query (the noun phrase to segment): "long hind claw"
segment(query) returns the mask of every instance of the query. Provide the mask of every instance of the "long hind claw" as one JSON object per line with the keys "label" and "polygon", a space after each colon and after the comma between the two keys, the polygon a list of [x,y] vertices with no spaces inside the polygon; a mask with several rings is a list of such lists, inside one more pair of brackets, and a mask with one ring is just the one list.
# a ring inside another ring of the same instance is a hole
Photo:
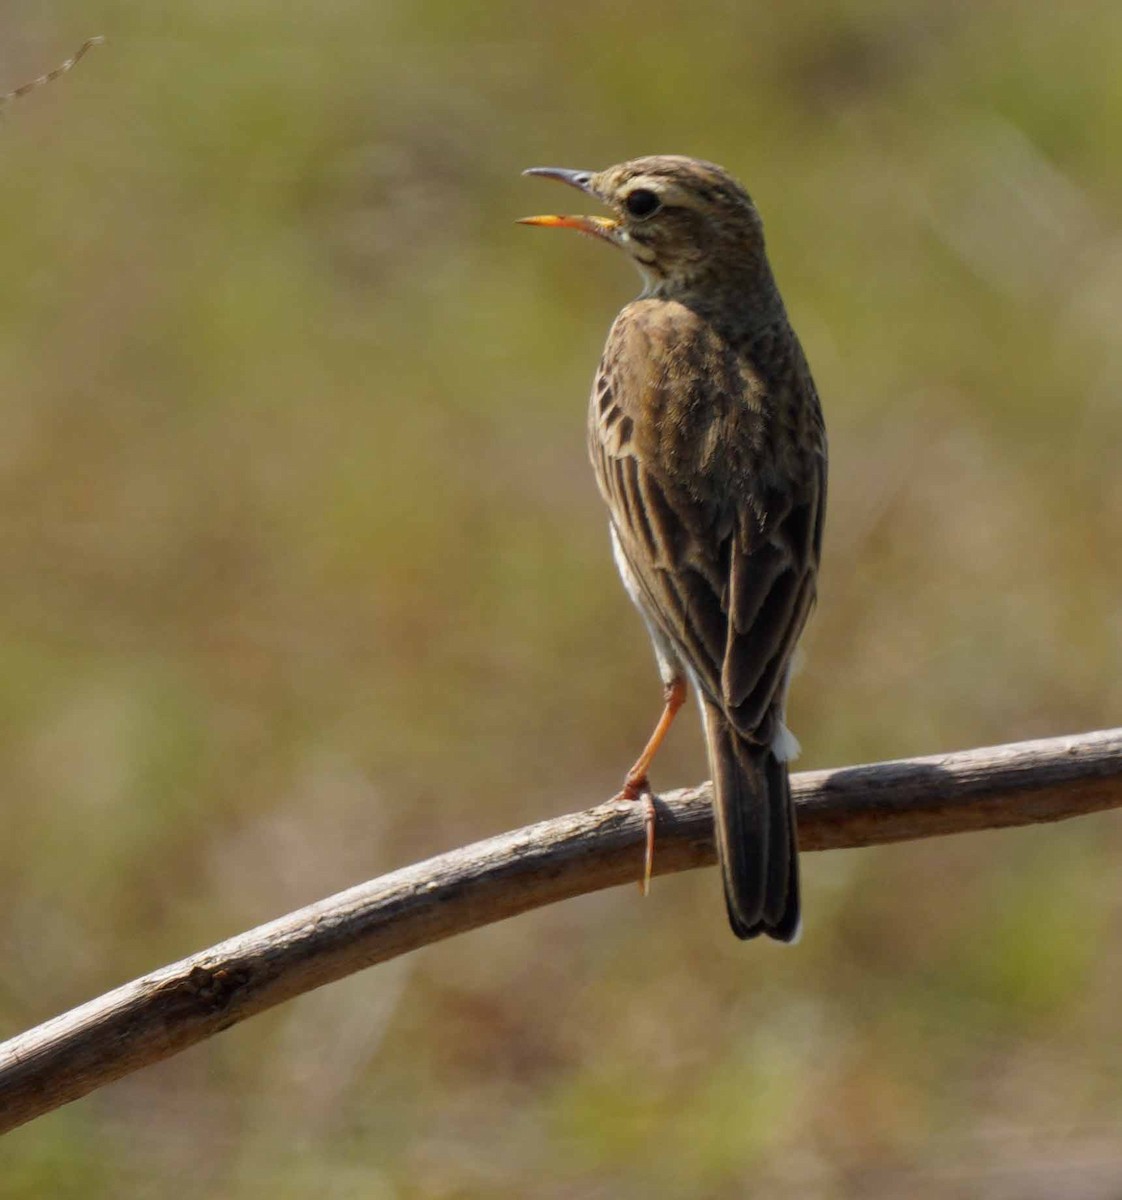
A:
{"label": "long hind claw", "polygon": [[647,772],[686,697],[686,684],[682,677],[674,677],[666,685],[664,691],[664,709],[656,726],[641,755],[628,773],[622,790],[615,799],[644,803],[645,848],[640,889],[644,896],[648,895],[653,871],[654,844],[657,815],[655,803],[648,781]]}
{"label": "long hind claw", "polygon": [[649,893],[653,870],[653,866],[657,812],[652,794],[648,789],[642,796],[644,812],[645,844],[643,874],[639,884],[641,893],[645,898]]}
{"label": "long hind claw", "polygon": [[657,811],[653,795],[646,778],[633,778],[629,775],[623,789],[612,799],[643,804],[643,819],[645,836],[643,870],[639,883],[640,890],[643,896],[649,895],[653,866]]}

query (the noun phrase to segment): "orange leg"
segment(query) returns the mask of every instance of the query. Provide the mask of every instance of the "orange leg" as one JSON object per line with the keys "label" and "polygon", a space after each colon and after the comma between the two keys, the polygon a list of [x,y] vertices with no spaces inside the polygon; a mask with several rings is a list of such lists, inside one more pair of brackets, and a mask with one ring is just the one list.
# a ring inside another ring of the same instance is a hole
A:
{"label": "orange leg", "polygon": [[666,686],[664,693],[664,710],[651,736],[639,757],[626,776],[624,787],[616,798],[632,801],[643,799],[645,809],[644,818],[646,837],[643,875],[639,886],[644,895],[648,894],[652,874],[656,817],[656,812],[648,781],[648,775],[651,764],[686,698],[686,685],[684,680],[679,678]]}

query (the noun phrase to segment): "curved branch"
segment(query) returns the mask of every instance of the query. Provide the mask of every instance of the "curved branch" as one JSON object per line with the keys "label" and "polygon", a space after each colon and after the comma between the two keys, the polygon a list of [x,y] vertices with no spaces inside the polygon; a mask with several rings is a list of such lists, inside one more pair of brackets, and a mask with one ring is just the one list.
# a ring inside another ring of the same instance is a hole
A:
{"label": "curved branch", "polygon": [[[638,805],[611,802],[458,849],[349,889],[140,978],[0,1045],[0,1133],[148,1064],[170,1056],[244,1019],[328,982],[447,937],[576,895],[637,880],[642,870],[644,823]],[[808,851],[852,847],[1063,819],[1122,805],[1122,733],[1121,729],[801,775],[793,779],[801,846]],[[655,874],[676,872],[713,863],[709,784],[660,797]]]}

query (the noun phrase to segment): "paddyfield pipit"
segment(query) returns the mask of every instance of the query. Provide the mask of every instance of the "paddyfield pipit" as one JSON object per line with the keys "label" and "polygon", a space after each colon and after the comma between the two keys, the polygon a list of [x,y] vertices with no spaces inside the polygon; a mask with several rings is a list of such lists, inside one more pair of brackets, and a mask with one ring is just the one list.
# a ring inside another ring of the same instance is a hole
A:
{"label": "paddyfield pipit", "polygon": [[627,776],[622,796],[648,802],[647,881],[653,844],[653,812],[646,775],[691,683],[700,703],[713,783],[716,832],[729,920],[736,936],[795,940],[800,926],[797,838],[786,765],[799,748],[783,721],[792,654],[814,602],[826,500],[827,444],[819,401],[802,348],[790,325],[765,253],[761,218],[746,191],[718,165],[680,156],[650,156],[598,172],[538,167],[526,173],[567,182],[606,205],[612,216],[537,216],[523,223],[577,230],[622,248],[636,264],[645,285],[639,298],[624,307],[612,325],[593,386],[588,419],[589,448],[600,491],[608,507],[614,557],[626,590],[646,621],[664,685],[665,709],[647,745]]}

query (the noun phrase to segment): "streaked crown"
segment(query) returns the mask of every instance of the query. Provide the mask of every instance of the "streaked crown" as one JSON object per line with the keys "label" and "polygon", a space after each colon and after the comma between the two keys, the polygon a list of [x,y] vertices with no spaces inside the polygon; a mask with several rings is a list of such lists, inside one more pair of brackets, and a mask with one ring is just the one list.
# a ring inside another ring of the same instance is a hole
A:
{"label": "streaked crown", "polygon": [[559,179],[597,198],[611,209],[614,217],[528,217],[525,223],[573,228],[619,246],[633,259],[645,280],[644,294],[682,300],[702,308],[724,303],[738,295],[768,302],[775,289],[765,255],[762,221],[747,191],[719,165],[685,156],[663,155],[639,158],[596,172],[537,167],[526,173]]}

